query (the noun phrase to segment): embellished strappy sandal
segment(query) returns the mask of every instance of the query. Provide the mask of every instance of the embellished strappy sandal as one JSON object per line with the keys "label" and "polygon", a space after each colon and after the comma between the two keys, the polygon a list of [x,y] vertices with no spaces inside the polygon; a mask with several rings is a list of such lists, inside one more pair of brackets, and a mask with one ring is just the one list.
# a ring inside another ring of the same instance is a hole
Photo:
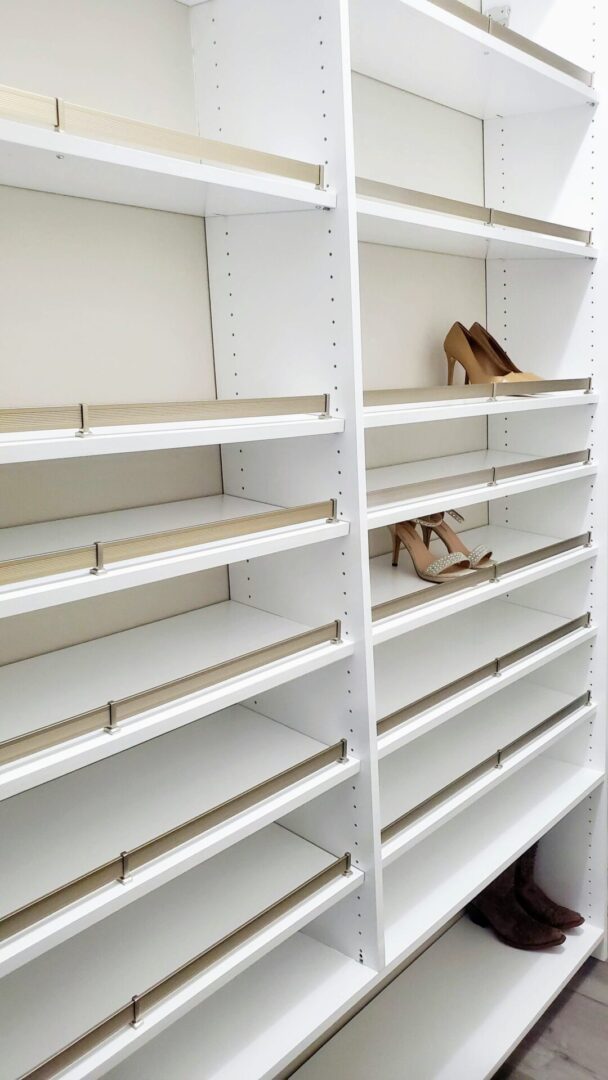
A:
{"label": "embellished strappy sandal", "polygon": [[[478,545],[472,552],[464,545],[461,539],[446,522],[444,513],[438,513],[425,518],[416,519],[416,523],[422,527],[423,540],[428,549],[433,533],[436,533],[450,553],[460,553],[465,555],[469,560],[472,569],[485,568],[492,566],[492,551],[484,545]],[[464,523],[464,518],[457,511],[449,510],[448,514],[461,524]]]}
{"label": "embellished strappy sandal", "polygon": [[401,546],[405,547],[409,554],[416,572],[421,579],[437,583],[447,582],[466,573],[470,573],[471,567],[470,558],[462,552],[450,552],[446,555],[435,558],[419,534],[414,523],[410,521],[405,521],[389,527],[393,538],[393,567],[398,566],[399,557]]}

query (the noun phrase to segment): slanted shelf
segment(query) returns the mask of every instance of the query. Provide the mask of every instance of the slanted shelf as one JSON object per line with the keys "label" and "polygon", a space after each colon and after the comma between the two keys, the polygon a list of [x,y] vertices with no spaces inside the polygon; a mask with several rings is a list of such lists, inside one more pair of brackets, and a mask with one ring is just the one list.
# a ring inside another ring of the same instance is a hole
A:
{"label": "slanted shelf", "polygon": [[335,206],[335,195],[326,189],[323,166],[240,147],[106,113],[54,98],[42,98],[20,89],[0,86],[0,184],[9,186],[201,216],[264,213]]}
{"label": "slanted shelf", "polygon": [[449,724],[417,740],[382,760],[380,770],[381,813],[383,856],[386,861],[401,855],[445,822],[507,779],[516,771],[595,715],[595,706],[588,691],[578,695],[555,690],[526,679],[506,689],[491,701],[479,704],[452,719]]}
{"label": "slanted shelf", "polygon": [[[348,757],[345,739],[331,747],[240,705],[229,709],[0,804],[0,836],[11,843],[1,856],[9,870],[10,887],[4,891],[0,911],[0,974],[4,974],[188,870],[312,798],[355,775],[359,762]],[[43,830],[31,826],[35,822],[46,822]],[[77,805],[79,814],[69,813]]]}
{"label": "slanted shelf", "polygon": [[245,1076],[269,1077],[278,1075],[289,1066],[300,1045],[309,1043],[349,1006],[373,980],[375,972],[315,940],[304,932],[295,935],[227,986],[108,1073],[107,1080],[166,1080],[192,1080],[204,1059],[209,1075],[221,1075],[224,1080],[243,1080]]}
{"label": "slanted shelf", "polygon": [[591,475],[596,471],[588,449],[543,457],[529,453],[490,449],[453,454],[449,456],[367,469],[368,525],[372,528],[414,518],[458,502],[465,492],[467,505],[492,500],[516,493]]}
{"label": "slanted shelf", "polygon": [[123,750],[269,688],[338,661],[353,653],[351,644],[342,641],[339,621],[315,629],[233,600],[224,602],[5,666],[0,669],[0,689],[6,717],[0,749],[0,795],[4,797]]}
{"label": "slanted shelf", "polygon": [[[368,1080],[377,1066],[377,1048],[381,1044],[386,1061],[407,1061],[412,1076],[449,1080],[459,1077],[491,1077],[599,944],[603,935],[602,928],[589,923],[574,935],[570,934],[565,948],[533,953],[505,947],[486,931],[461,918],[306,1065],[295,1074],[298,1080],[322,1080],[341,1071],[352,1080]],[[439,1034],[436,1017],[442,1020]]]}
{"label": "slanted shelf", "polygon": [[[75,1065],[86,1073],[89,1061],[108,1066],[154,1035],[156,1026],[187,1011],[301,927],[359,887],[364,875],[350,866],[350,856],[329,853],[276,824],[270,826],[54,949],[52,953],[5,977],[3,989],[7,996],[0,1021],[4,1065],[9,1075],[20,1076],[48,1063],[38,1075],[49,1075]],[[27,1035],[34,1016],[36,1030]],[[75,969],[83,973],[80,979],[73,979]]]}
{"label": "slanted shelf", "polygon": [[482,119],[563,109],[597,101],[592,73],[508,29],[495,20],[459,0],[376,0],[372,5],[366,0],[350,0],[352,66],[357,72]]}
{"label": "slanted shelf", "polygon": [[349,524],[336,521],[336,502],[331,500],[292,507],[278,507],[234,496],[220,495],[0,529],[0,618],[158,580],[345,535]]}
{"label": "slanted shelf", "polygon": [[[589,532],[578,534],[564,539],[495,525],[486,525],[457,533],[464,547],[471,551],[480,546],[491,552],[492,565],[471,570],[457,577],[453,582],[430,583],[417,576],[407,551],[402,551],[398,567],[392,566],[392,555],[377,556],[370,561],[370,573],[375,640],[386,640],[391,632],[398,633],[415,625],[416,613],[422,609],[427,616],[427,606],[451,596],[455,603],[448,611],[443,604],[436,617],[448,614],[462,602],[463,606],[484,602],[490,595],[495,596],[559,570],[593,557],[598,552]],[[440,541],[431,541],[431,550],[438,558],[444,550]]]}
{"label": "slanted shelf", "polygon": [[173,448],[225,444],[343,432],[343,418],[329,416],[329,394],[292,397],[151,403],[104,405],[79,405],[13,409],[0,408],[0,463],[60,459]]}
{"label": "slanted shelf", "polygon": [[535,382],[515,383],[471,384],[466,385],[417,387],[389,390],[369,390],[364,393],[364,422],[366,429],[477,416],[491,416],[577,406],[583,404],[596,405],[600,397],[593,391],[591,377],[582,379],[542,380]]}
{"label": "slanted shelf", "polygon": [[376,708],[380,735],[403,725],[414,725],[424,714],[466,690],[479,690],[489,680],[504,685],[504,680],[551,646],[571,642],[580,643],[591,629],[589,615],[568,619],[505,599],[487,601],[483,608],[483,623],[474,607],[409,633],[406,653],[399,636],[375,646]]}
{"label": "slanted shelf", "polygon": [[385,850],[384,866],[385,927],[387,963],[391,965],[405,959],[424,944],[504,869],[602,784],[602,771],[561,761],[557,746],[554,757],[548,752],[540,755],[499,784],[488,789],[480,800],[453,816],[411,848],[402,859]]}
{"label": "slanted shelf", "polygon": [[357,179],[358,241],[437,253],[483,259],[595,258],[597,254],[592,245],[592,233],[587,229],[573,228],[395,186],[362,178]]}

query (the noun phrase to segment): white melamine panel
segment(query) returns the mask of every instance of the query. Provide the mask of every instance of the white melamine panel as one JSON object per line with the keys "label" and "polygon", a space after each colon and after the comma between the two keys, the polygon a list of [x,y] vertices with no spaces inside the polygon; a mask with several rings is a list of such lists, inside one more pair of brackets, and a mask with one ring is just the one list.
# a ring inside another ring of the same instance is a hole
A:
{"label": "white melamine panel", "polygon": [[549,456],[565,453],[575,452],[590,445],[592,438],[595,410],[580,404],[560,415],[560,422],[556,425],[554,416],[550,411],[535,414],[533,419],[524,413],[501,417],[497,416],[488,418],[488,445],[498,450],[515,449],[538,456]]}
{"label": "white melamine panel", "polygon": [[491,1076],[595,949],[603,931],[591,923],[569,938],[565,947],[537,954],[503,947],[488,931],[473,926],[468,919],[463,919],[395,981],[296,1074],[297,1080],[320,1080],[342,1069],[352,1080],[366,1080],[378,1069],[385,1080],[400,1080],[406,1067],[417,1080],[461,1080]]}
{"label": "white melamine panel", "polygon": [[[4,1063],[9,1075],[21,1075],[110,1015],[137,994],[143,992],[331,864],[335,857],[276,825],[271,826],[113,916],[9,976],[3,982],[2,1038]],[[31,1017],[36,1016],[35,1030],[31,1030]]]}
{"label": "white melamine panel", "polygon": [[564,624],[565,618],[503,600],[486,602],[481,612],[474,609],[462,612],[408,635],[407,640],[397,638],[377,646],[374,650],[377,718],[381,719],[504,654]]}
{"label": "white melamine panel", "polygon": [[329,152],[336,157],[339,145],[333,136],[337,132],[343,138],[343,117],[339,102],[334,95],[336,76],[342,61],[340,50],[339,6],[331,0],[319,0],[313,6],[305,0],[293,0],[286,6],[282,0],[257,0],[254,5],[238,0],[212,0],[192,8],[192,40],[195,75],[195,96],[200,132],[203,136],[322,164]]}
{"label": "white melamine panel", "polygon": [[[331,1023],[374,978],[371,970],[316,941],[305,933],[299,933],[277,948],[243,975],[154,1040],[148,1047],[134,1055],[108,1074],[108,1080],[166,1080],[168,1074],[175,1080],[193,1080],[203,1066],[207,1080],[271,1080],[322,1030]],[[238,1028],[233,1022],[238,1015]]]}
{"label": "white melamine panel", "polygon": [[355,164],[356,176],[472,203],[484,204],[482,121],[375,80],[353,73],[352,87],[355,130]]}
{"label": "white melamine panel", "polygon": [[[218,397],[222,398],[334,393],[333,364],[346,365],[344,351],[345,325],[335,312],[347,281],[331,278],[339,255],[333,242],[336,227],[328,213],[283,214],[275,216],[247,216],[207,222]],[[332,337],[333,318],[341,335]],[[341,402],[332,402],[332,415]]]}
{"label": "white melamine panel", "polygon": [[492,502],[489,507],[490,524],[533,534],[537,532],[563,539],[592,530],[592,500],[594,478],[569,482],[557,487],[522,493],[518,496]]}
{"label": "white melamine panel", "polygon": [[[383,828],[412,810],[475,767],[570,703],[573,697],[536,684],[528,680],[522,680],[487,702],[478,705],[456,717],[448,724],[383,759],[380,766],[380,784]],[[500,779],[500,771],[496,770],[496,777]]]}
{"label": "white melamine panel", "polygon": [[4,301],[0,333],[0,350],[6,358],[0,402],[1,407],[49,406],[58,404],[201,400],[215,397],[203,222],[184,216],[8,188],[0,188],[3,257],[0,269],[0,288]]}
{"label": "white melamine panel", "polygon": [[367,483],[368,494],[376,493],[400,485],[406,485],[445,478],[447,488],[451,477],[464,475],[470,472],[504,466],[522,464],[532,461],[539,455],[519,453],[514,451],[482,449],[450,454],[445,457],[431,457],[402,463],[368,468]]}
{"label": "white melamine panel", "polygon": [[545,115],[536,114],[488,121],[485,125],[485,162],[486,204],[494,208],[582,229],[591,229],[593,222],[593,173],[591,169],[595,149],[593,124],[594,110],[587,104]]}
{"label": "white melamine panel", "polygon": [[490,791],[478,802],[449,821],[412,850],[385,869],[385,921],[387,940],[387,959],[390,963],[408,955],[463,907],[520,854],[558,822],[602,782],[602,772],[566,764],[545,753]]}
{"label": "white melamine panel", "polygon": [[[511,10],[509,25],[516,32],[524,35],[553,51],[592,71],[597,67],[597,41],[598,37],[597,16],[597,4],[592,0],[579,0],[573,5],[571,0],[510,0],[509,6]],[[483,0],[483,10],[488,11],[494,4],[494,0]]]}
{"label": "white melamine panel", "polygon": [[359,244],[364,386],[366,390],[446,385],[447,371],[443,342],[453,323],[460,320],[468,326],[477,321],[485,324],[485,268],[482,260],[453,257],[372,244]]}
{"label": "white melamine panel", "polygon": [[56,97],[104,111],[183,130],[196,131],[194,88],[188,11],[171,0],[104,0],[103,5],[83,3],[78,0],[32,0],[25,5],[18,0],[2,0],[1,9],[3,32],[0,44],[0,66],[3,84]]}
{"label": "white melamine panel", "polygon": [[351,19],[352,65],[356,71],[471,115],[484,118],[514,114],[550,111],[594,99],[594,93],[586,85],[534,58],[426,0],[350,0]]}
{"label": "white melamine panel", "polygon": [[[597,284],[594,280],[595,264],[589,261],[549,260],[543,263],[542,274],[533,262],[516,260],[507,262],[488,262],[488,328],[498,339],[520,369],[537,373],[546,378],[595,377],[596,389],[600,386],[600,370],[595,371],[595,364],[599,365],[599,341],[595,338],[598,331],[594,321],[597,316],[594,306]],[[550,312],[549,317],[539,318],[538,312]]]}

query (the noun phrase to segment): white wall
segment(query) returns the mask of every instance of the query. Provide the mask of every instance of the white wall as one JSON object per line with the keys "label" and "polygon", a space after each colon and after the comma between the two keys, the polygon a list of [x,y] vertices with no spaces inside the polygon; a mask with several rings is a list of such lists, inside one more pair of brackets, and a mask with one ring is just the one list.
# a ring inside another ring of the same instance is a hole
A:
{"label": "white wall", "polygon": [[0,81],[6,85],[59,97],[79,104],[165,126],[194,131],[196,127],[188,8],[174,0],[0,0]]}

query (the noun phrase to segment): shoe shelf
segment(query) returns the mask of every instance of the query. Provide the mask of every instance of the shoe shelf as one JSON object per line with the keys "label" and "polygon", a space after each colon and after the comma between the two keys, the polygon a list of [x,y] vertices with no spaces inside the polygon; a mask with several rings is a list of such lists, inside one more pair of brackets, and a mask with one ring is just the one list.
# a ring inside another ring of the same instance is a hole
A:
{"label": "shoe shelf", "polygon": [[350,656],[354,647],[341,639],[340,622],[312,628],[236,601],[228,601],[1,667],[0,687],[5,719],[0,747],[0,799],[115,754],[271,688]]}
{"label": "shoe shelf", "polygon": [[430,710],[449,701],[466,690],[476,692],[490,679],[501,686],[516,672],[530,671],[525,662],[541,656],[553,656],[549,647],[556,644],[580,643],[592,628],[588,614],[569,619],[501,598],[489,600],[483,609],[483,635],[480,635],[480,612],[470,608],[407,634],[407,650],[398,636],[375,647],[376,707],[380,736],[407,724],[408,729],[418,730],[417,722]]}
{"label": "shoe shelf", "polygon": [[336,504],[333,500],[286,508],[227,495],[220,495],[0,529],[0,618],[170,578],[347,535],[349,523],[337,520]]}
{"label": "shoe shelf", "polygon": [[350,866],[349,855],[338,857],[274,824],[55,948],[51,953],[6,976],[3,988],[7,994],[0,1024],[3,1048],[3,1066],[9,1076],[83,1076],[110,1066],[143,1044],[165,1025],[184,1014],[277,945],[360,886],[364,874]]}
{"label": "shoe shelf", "polygon": [[482,450],[371,469],[367,469],[368,525],[370,529],[435,512],[466,498],[467,505],[490,501],[504,496],[546,487],[581,477],[595,475],[596,469],[589,450],[540,458],[534,455],[500,450]]}
{"label": "shoe shelf", "polygon": [[329,416],[329,396],[324,394],[286,398],[119,405],[80,405],[0,410],[0,464],[30,461],[53,460],[185,447],[225,444],[333,433],[344,431],[344,419]]}
{"label": "shoe shelf", "polygon": [[[470,571],[452,582],[433,584],[418,578],[407,551],[402,551],[398,567],[392,566],[392,554],[379,556],[370,560],[370,574],[372,601],[373,642],[380,643],[414,628],[499,595],[596,556],[597,548],[588,532],[564,539],[487,524],[458,534],[470,551],[482,543],[492,552],[493,566]],[[435,541],[430,549],[439,557],[443,548]]]}
{"label": "shoe shelf", "polygon": [[395,967],[423,945],[505,868],[574,809],[592,792],[602,784],[603,772],[562,761],[547,754],[540,755],[506,778],[504,782],[489,788],[478,802],[452,817],[408,851],[406,856],[384,866],[384,885],[387,964]]}
{"label": "shoe shelf", "polygon": [[304,934],[299,932],[221,990],[108,1073],[107,1080],[165,1080],[192,1080],[204,1059],[208,1075],[228,1080],[273,1080],[296,1056],[301,1047],[313,1039],[353,1003],[373,980],[375,972]]}
{"label": "shoe shelf", "polygon": [[[461,1077],[490,1078],[594,951],[602,937],[602,929],[589,923],[570,935],[564,948],[534,953],[504,947],[489,934],[462,917],[335,1037],[320,1053],[296,1073],[297,1080],[318,1080],[342,1072],[352,1080],[367,1080],[377,1066],[379,1044],[387,1061],[406,1061],[417,1080],[454,1080]],[[438,1038],[437,1016],[442,1020]]]}
{"label": "shoe shelf", "polygon": [[[381,716],[377,721],[378,753],[381,759],[447,722],[467,709],[485,701],[554,660],[571,653],[580,646],[593,640],[597,631],[586,615],[579,619],[571,620],[556,629],[526,643],[511,659],[508,653],[498,657],[427,694],[411,704]],[[458,617],[458,631],[463,625],[463,620]]]}
{"label": "shoe shelf", "polygon": [[325,189],[324,167],[224,143],[98,111],[52,97],[36,95],[3,85],[0,90],[0,185],[200,216],[266,213],[335,206],[335,194]]}
{"label": "shoe shelf", "polygon": [[480,259],[516,259],[597,258],[597,252],[593,246],[591,233],[587,230],[572,228],[411,190],[361,178],[357,178],[357,205],[358,239],[363,242]]}
{"label": "shoe shelf", "polygon": [[446,726],[382,760],[380,770],[382,858],[385,865],[400,857],[441,825],[452,818],[580,725],[594,718],[597,709],[587,692],[578,697],[528,682],[520,682],[497,696],[492,702],[475,706]]}
{"label": "shoe shelf", "polygon": [[563,380],[542,380],[537,383],[515,384],[474,384],[454,386],[365,391],[364,396],[364,422],[366,429],[480,416],[501,416],[515,413],[576,406],[597,404],[599,397],[591,388],[591,379],[567,379]]}
{"label": "shoe shelf", "polygon": [[[0,971],[3,975],[169,881],[356,774],[360,764],[349,757],[343,740],[330,747],[240,705],[229,709],[2,803],[0,810],[0,848],[9,876],[0,907]],[[44,820],[44,836],[34,825]]]}
{"label": "shoe shelf", "polygon": [[506,28],[486,14],[481,14],[459,0],[374,0],[350,0],[352,66],[355,71],[481,119],[556,110],[597,101],[591,73]]}

